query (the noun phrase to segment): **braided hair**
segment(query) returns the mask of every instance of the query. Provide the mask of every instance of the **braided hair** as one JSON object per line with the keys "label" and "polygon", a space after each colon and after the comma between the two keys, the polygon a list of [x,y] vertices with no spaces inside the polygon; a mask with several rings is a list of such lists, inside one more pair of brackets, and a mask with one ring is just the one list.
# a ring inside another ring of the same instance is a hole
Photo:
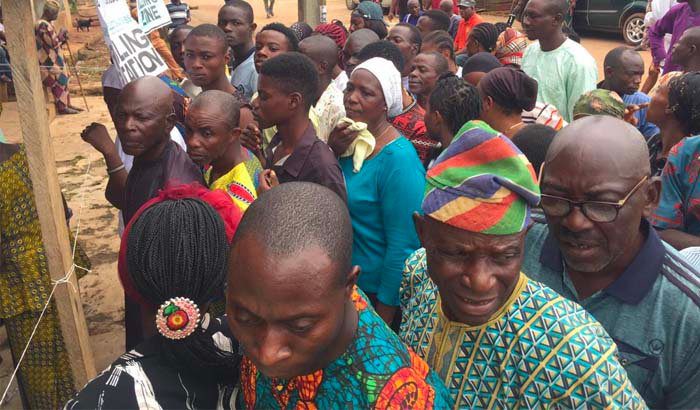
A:
{"label": "braided hair", "polygon": [[670,81],[668,95],[668,104],[673,114],[683,127],[685,132],[689,135],[695,135],[700,133],[700,70],[693,72],[689,72]]}
{"label": "braided hair", "polygon": [[452,73],[449,73],[442,76],[438,81],[435,88],[431,94],[429,100],[430,110],[439,112],[448,124],[452,133],[456,134],[463,124],[469,121],[477,119],[481,113],[481,109],[482,105],[481,98],[477,89]]}
{"label": "braided hair", "polygon": [[[157,306],[174,297],[183,297],[191,299],[202,309],[219,297],[224,286],[227,272],[228,239],[224,222],[211,205],[198,198],[181,198],[158,202],[144,210],[131,225],[126,243],[126,262],[129,278],[140,299]],[[174,367],[196,372],[203,377],[229,381],[237,374],[240,359],[237,354],[220,350],[215,345],[211,333],[199,327],[191,335],[179,340],[174,340],[158,335],[161,345],[161,354]]]}
{"label": "braided hair", "polygon": [[487,23],[481,23],[475,26],[471,31],[469,35],[469,40],[473,40],[480,44],[483,49],[487,52],[491,52],[495,49],[499,34],[500,34],[498,30],[494,24],[486,22]]}

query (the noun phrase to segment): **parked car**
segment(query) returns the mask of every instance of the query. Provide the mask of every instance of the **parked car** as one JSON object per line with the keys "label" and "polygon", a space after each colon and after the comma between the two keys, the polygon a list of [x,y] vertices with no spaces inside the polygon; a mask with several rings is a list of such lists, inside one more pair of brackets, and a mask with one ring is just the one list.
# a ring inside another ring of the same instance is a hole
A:
{"label": "parked car", "polygon": [[[354,10],[360,2],[360,0],[345,0],[346,2],[346,7],[350,10]],[[381,0],[380,4],[385,13],[386,14],[391,7],[392,1],[393,0]],[[367,0],[365,1],[369,1],[371,0]]]}
{"label": "parked car", "polygon": [[574,29],[578,31],[611,32],[620,32],[626,43],[635,46],[641,43],[644,32],[644,20],[647,4],[647,0],[577,0],[573,19]]}

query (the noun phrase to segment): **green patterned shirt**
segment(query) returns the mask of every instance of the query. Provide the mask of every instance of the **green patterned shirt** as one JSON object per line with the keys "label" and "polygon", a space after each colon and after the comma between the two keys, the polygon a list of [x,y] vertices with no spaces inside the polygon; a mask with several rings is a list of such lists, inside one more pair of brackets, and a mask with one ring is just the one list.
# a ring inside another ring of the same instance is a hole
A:
{"label": "green patterned shirt", "polygon": [[425,249],[419,249],[407,260],[401,292],[401,304],[403,315],[400,335],[404,342],[414,349],[445,382],[456,404],[454,408],[623,408],[627,409],[646,408],[644,402],[629,381],[626,373],[616,358],[616,347],[603,328],[578,305],[563,298],[547,287],[521,274],[512,295],[486,324],[474,326],[449,321],[443,314],[437,287],[428,276]]}

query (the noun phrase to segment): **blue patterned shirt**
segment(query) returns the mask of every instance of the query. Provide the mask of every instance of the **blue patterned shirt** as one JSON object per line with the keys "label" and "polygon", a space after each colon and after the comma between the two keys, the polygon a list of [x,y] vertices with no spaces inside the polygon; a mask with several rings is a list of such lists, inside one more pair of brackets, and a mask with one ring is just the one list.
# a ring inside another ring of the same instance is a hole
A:
{"label": "blue patterned shirt", "polygon": [[521,274],[512,294],[500,309],[484,325],[472,326],[451,321],[443,314],[438,288],[428,276],[425,249],[419,249],[407,260],[402,289],[403,320],[400,334],[403,340],[421,356],[446,383],[456,404],[454,408],[623,408],[627,409],[646,408],[644,402],[631,384],[623,368],[616,359],[616,347],[603,328],[578,305],[567,300],[545,286]]}

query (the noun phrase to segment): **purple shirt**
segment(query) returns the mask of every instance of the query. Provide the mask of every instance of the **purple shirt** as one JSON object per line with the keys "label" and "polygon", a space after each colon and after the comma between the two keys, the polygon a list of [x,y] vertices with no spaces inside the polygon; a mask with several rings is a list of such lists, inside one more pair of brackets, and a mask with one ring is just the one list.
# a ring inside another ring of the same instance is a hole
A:
{"label": "purple shirt", "polygon": [[[691,27],[700,26],[700,12],[694,14],[688,3],[679,3],[673,7],[649,29],[648,34],[654,63],[659,63],[664,60],[667,56],[663,40],[665,34],[672,34],[669,52],[678,41],[685,30]],[[665,63],[663,73],[674,71],[680,71],[682,67],[671,63],[669,58]]]}

